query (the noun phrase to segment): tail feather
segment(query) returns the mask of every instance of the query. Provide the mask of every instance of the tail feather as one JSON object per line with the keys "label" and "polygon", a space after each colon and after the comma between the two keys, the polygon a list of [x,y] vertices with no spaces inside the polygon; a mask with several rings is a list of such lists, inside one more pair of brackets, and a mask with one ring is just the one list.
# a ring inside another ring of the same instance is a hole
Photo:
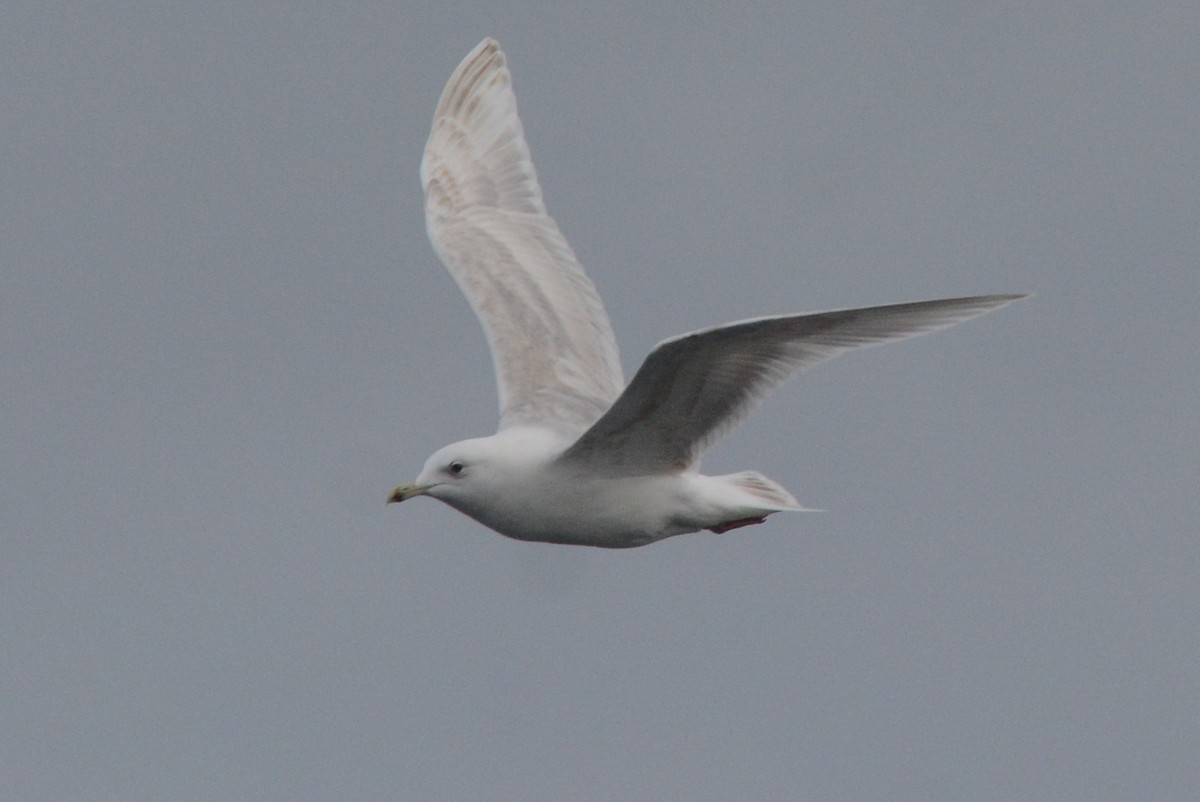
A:
{"label": "tail feather", "polygon": [[785,489],[774,481],[755,471],[744,471],[739,473],[726,475],[722,478],[742,491],[769,507],[775,507],[779,509],[800,510],[809,509],[802,505]]}

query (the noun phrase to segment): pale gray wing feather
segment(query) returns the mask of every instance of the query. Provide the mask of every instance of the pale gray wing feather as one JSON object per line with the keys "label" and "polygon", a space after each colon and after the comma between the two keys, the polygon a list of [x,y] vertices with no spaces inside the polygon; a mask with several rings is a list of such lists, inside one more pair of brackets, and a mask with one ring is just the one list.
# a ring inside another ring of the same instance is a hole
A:
{"label": "pale gray wing feather", "polygon": [[653,350],[615,404],[559,458],[565,463],[587,463],[589,469],[623,474],[658,473],[686,469],[710,445],[746,414],[770,389],[803,370],[852,349],[940,330],[1026,296],[997,295],[930,301],[798,315],[751,319],[684,335],[664,341]]}
{"label": "pale gray wing feather", "polygon": [[532,423],[578,433],[595,421],[616,399],[624,385],[615,338],[600,298],[552,218],[547,214],[518,115],[509,69],[496,41],[486,38],[457,67],[441,96],[420,169],[426,200],[427,229],[434,249],[470,303],[485,331],[497,375],[501,428]]}

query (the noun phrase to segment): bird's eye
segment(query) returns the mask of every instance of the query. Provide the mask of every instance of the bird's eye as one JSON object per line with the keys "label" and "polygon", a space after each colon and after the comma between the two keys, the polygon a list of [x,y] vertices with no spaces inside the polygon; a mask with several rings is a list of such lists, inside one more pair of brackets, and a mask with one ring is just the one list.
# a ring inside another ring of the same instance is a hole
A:
{"label": "bird's eye", "polygon": [[448,469],[451,474],[456,476],[461,475],[465,467],[461,461],[454,461],[449,464]]}

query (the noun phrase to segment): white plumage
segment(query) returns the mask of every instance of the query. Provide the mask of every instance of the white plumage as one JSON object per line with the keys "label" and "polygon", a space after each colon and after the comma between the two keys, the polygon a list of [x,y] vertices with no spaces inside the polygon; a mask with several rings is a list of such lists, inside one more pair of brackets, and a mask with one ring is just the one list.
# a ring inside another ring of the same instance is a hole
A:
{"label": "white plumage", "polygon": [[460,65],[442,93],[421,166],[421,179],[426,195],[427,228],[435,250],[471,304],[487,334],[497,374],[502,427],[550,422],[583,428],[607,409],[624,385],[615,338],[599,297],[552,218],[547,214],[517,112],[510,75],[496,41],[483,41]]}
{"label": "white plumage", "polygon": [[636,546],[702,528],[719,532],[762,521],[773,512],[804,509],[780,485],[753,471],[709,477],[695,471],[699,456],[773,387],[806,368],[852,349],[944,329],[1025,296],[991,295],[746,320],[675,337],[658,344],[625,388],[613,331],[598,295],[544,205],[519,118],[505,58],[495,40],[485,39],[461,62],[443,91],[421,165],[429,236],[437,253],[469,301],[485,331],[497,373],[501,422],[497,435],[454,443],[431,455],[417,481],[394,489],[391,502],[430,494],[501,533],[518,539],[610,547]]}

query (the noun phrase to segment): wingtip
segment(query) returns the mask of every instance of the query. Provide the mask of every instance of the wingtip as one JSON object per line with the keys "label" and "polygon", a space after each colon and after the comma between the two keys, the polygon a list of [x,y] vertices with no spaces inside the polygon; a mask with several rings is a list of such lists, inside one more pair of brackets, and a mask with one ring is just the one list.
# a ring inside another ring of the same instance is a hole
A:
{"label": "wingtip", "polygon": [[1031,298],[1034,293],[1007,293],[989,296],[985,296],[983,300],[990,302],[986,311],[992,311],[1003,307],[1015,302],[1026,299]]}
{"label": "wingtip", "polygon": [[945,299],[948,301],[959,301],[968,302],[973,301],[1000,306],[1030,297],[1032,293],[999,293],[994,294]]}
{"label": "wingtip", "polygon": [[487,36],[482,39],[468,54],[463,60],[464,64],[485,55],[489,57],[494,56],[498,56],[503,62],[504,54],[498,40],[491,36]]}

